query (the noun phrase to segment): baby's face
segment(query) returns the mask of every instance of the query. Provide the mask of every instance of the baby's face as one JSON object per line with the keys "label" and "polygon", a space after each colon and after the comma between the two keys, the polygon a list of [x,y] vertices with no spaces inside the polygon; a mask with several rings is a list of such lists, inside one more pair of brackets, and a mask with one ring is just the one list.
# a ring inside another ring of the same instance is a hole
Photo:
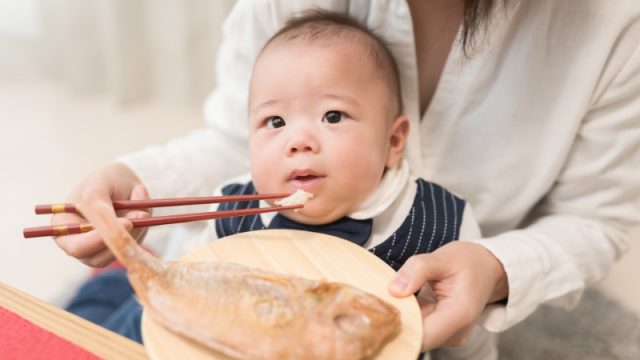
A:
{"label": "baby's face", "polygon": [[304,223],[314,224],[334,221],[354,211],[376,188],[386,166],[394,166],[400,159],[404,142],[403,137],[398,152],[397,122],[407,122],[405,117],[396,117],[393,105],[395,98],[362,47],[338,40],[332,46],[294,42],[271,44],[259,57],[253,72],[249,98],[251,165],[254,184],[260,193],[292,192],[299,188],[315,195],[300,212],[286,214],[291,218]]}

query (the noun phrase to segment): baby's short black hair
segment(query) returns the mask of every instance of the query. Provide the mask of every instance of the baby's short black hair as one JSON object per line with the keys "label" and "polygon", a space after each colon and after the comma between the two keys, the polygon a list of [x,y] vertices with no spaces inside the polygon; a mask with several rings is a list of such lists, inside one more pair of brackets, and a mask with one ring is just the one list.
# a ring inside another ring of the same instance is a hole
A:
{"label": "baby's short black hair", "polygon": [[263,50],[271,44],[282,41],[299,40],[311,42],[330,39],[346,39],[353,42],[358,42],[368,50],[370,57],[374,62],[380,76],[387,83],[392,94],[396,97],[397,109],[397,115],[402,113],[402,104],[399,71],[395,59],[382,38],[353,18],[341,13],[319,9],[313,9],[301,13],[288,20],[284,27],[271,37],[264,46]]}

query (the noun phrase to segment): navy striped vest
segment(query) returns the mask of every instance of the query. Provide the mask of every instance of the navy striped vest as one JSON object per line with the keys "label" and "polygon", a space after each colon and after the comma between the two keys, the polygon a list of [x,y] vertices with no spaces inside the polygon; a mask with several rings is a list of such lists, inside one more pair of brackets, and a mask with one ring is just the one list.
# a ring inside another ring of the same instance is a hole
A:
{"label": "navy striped vest", "polygon": [[[417,183],[417,189],[413,204],[406,218],[398,229],[385,241],[369,250],[397,271],[411,255],[431,252],[448,242],[458,239],[465,202],[442,187],[418,178]],[[276,226],[265,227],[258,214],[249,216],[219,219],[215,220],[215,229],[219,238],[242,232],[270,228],[280,228]],[[253,184],[251,182],[244,184],[232,184],[225,186],[222,190],[223,195],[243,195],[256,193]],[[259,200],[249,202],[221,203],[218,210],[225,210],[251,208],[259,208]],[[323,232],[316,227],[310,227],[309,230]]]}

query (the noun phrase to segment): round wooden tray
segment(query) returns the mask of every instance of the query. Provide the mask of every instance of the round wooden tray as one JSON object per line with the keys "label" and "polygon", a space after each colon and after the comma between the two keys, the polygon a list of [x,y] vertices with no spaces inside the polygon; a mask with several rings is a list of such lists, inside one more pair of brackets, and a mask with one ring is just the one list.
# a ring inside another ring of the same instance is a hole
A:
{"label": "round wooden tray", "polygon": [[[271,271],[312,279],[325,279],[349,284],[378,296],[397,307],[402,313],[402,331],[383,348],[376,358],[380,360],[414,359],[418,356],[422,339],[422,319],[416,299],[412,296],[399,299],[388,294],[387,287],[395,274],[394,270],[370,252],[348,241],[324,234],[292,230],[262,230],[242,233],[216,240],[185,256],[181,261],[225,261],[238,263]],[[231,359],[194,341],[166,329],[143,312],[142,321],[142,333],[145,347],[150,357],[157,360],[182,358],[191,359]]]}

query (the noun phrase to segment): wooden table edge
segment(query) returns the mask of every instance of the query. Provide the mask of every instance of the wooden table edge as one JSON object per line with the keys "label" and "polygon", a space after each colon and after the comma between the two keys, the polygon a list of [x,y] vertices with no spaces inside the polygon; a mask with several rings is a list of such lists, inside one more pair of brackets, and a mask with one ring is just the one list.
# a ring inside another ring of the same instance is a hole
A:
{"label": "wooden table edge", "polygon": [[22,291],[0,282],[0,305],[48,331],[53,333],[92,353],[100,358],[135,359],[148,359],[148,355],[142,345],[84,319],[34,297]]}

